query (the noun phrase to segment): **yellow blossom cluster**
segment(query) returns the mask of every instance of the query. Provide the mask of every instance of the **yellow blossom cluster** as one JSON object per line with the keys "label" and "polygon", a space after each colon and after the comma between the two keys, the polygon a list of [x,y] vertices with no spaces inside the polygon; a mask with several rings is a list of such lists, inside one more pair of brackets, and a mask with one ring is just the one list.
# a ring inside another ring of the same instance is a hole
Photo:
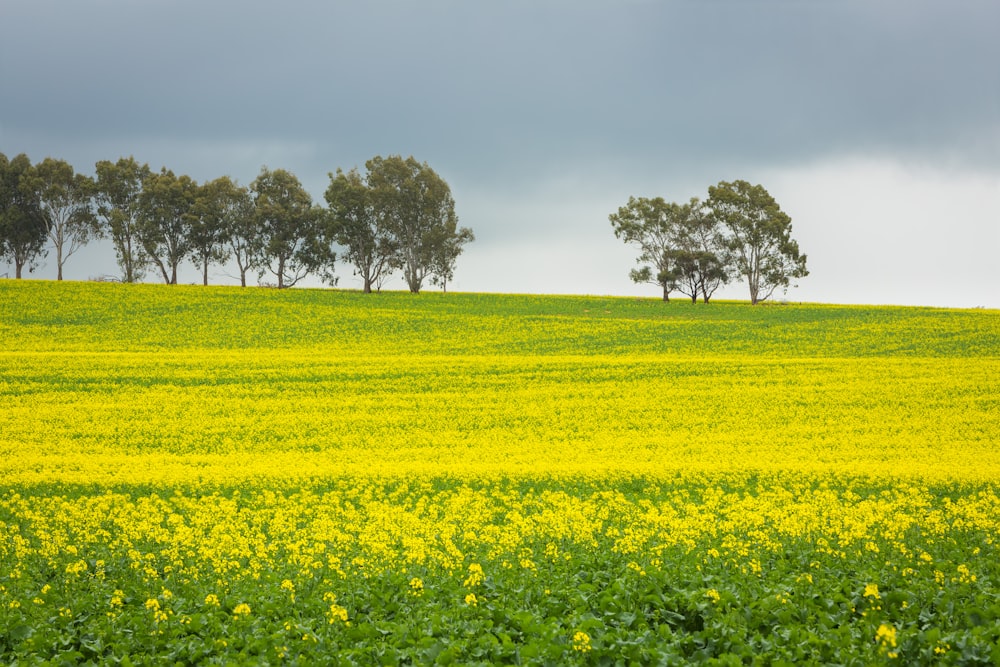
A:
{"label": "yellow blossom cluster", "polygon": [[[473,295],[361,295],[328,291],[276,291],[2,283],[0,292],[0,563],[0,610],[21,617],[26,609],[75,620],[89,613],[67,598],[76,590],[98,591],[101,619],[135,611],[159,630],[217,613],[238,627],[263,621],[280,604],[298,610],[324,590],[317,616],[328,633],[361,626],[363,617],[339,585],[393,576],[407,604],[440,604],[440,593],[472,619],[499,604],[498,583],[517,573],[554,599],[566,594],[547,579],[553,572],[588,572],[586,560],[598,552],[629,585],[654,585],[663,565],[689,556],[706,578],[690,593],[705,613],[723,613],[738,597],[719,572],[746,586],[764,587],[789,544],[805,545],[809,556],[758,599],[782,608],[795,606],[797,591],[831,579],[818,562],[868,562],[845,606],[866,620],[865,641],[891,658],[906,644],[906,626],[879,622],[908,605],[897,584],[917,578],[961,592],[993,580],[988,562],[1000,524],[1000,316],[994,312],[796,306],[752,309],[728,303],[696,308],[645,300]],[[582,654],[607,646],[598,629],[568,624],[557,641]],[[961,563],[940,548],[957,534],[970,539]],[[288,622],[286,634],[315,642],[317,629]],[[892,572],[896,586],[877,577]]]}

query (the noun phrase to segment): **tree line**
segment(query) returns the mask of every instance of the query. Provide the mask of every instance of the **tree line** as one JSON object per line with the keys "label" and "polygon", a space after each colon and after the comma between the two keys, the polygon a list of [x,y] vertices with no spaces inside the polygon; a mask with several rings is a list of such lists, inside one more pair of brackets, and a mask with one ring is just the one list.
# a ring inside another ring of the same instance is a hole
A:
{"label": "tree line", "polygon": [[34,165],[24,153],[10,159],[0,152],[0,257],[13,264],[18,279],[26,268],[31,272],[51,249],[55,252],[58,280],[62,280],[64,264],[79,249],[96,239],[111,239],[124,282],[140,282],[150,270],[168,284],[176,284],[179,265],[189,260],[201,269],[206,286],[210,266],[231,262],[237,267],[241,285],[246,286],[248,274],[256,273],[258,282],[271,281],[279,288],[291,287],[310,274],[336,285],[335,264],[340,256],[362,280],[365,293],[380,289],[386,277],[400,270],[410,291],[417,294],[428,280],[446,291],[464,246],[475,239],[471,229],[459,226],[449,185],[426,163],[400,156],[374,157],[366,163],[364,175],[356,169],[331,173],[324,206],[315,203],[295,175],[285,170],[263,168],[250,186],[242,186],[227,176],[202,183],[164,168],[157,172],[131,158],[96,162],[94,177],[77,173],[67,161],[47,158]]}
{"label": "tree line", "polygon": [[791,220],[762,186],[739,180],[708,187],[709,195],[705,201],[695,198],[682,204],[665,201],[662,197],[648,198],[630,197],[628,203],[609,216],[615,236],[638,248],[637,267],[630,271],[633,282],[657,284],[662,290],[663,301],[669,301],[670,292],[676,291],[687,296],[695,303],[700,295],[706,304],[719,287],[740,278],[747,281],[751,302],[755,305],[771,297],[778,288],[787,288],[793,279],[807,276],[806,254],[801,254],[797,243],[791,236]]}

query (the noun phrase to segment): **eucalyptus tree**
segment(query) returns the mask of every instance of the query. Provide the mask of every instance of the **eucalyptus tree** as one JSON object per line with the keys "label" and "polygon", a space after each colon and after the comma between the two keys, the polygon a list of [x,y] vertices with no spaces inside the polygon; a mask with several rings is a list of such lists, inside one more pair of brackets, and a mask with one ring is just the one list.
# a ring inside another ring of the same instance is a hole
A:
{"label": "eucalyptus tree", "polygon": [[708,207],[728,232],[726,245],[732,253],[736,271],[746,279],[749,288],[751,303],[755,305],[771,297],[778,287],[787,288],[793,279],[807,276],[806,255],[800,253],[798,244],[791,236],[791,219],[780,207],[763,186],[738,180],[733,182],[721,182],[716,186],[709,187]]}
{"label": "eucalyptus tree", "polygon": [[166,284],[177,284],[177,267],[192,254],[191,226],[196,217],[195,206],[199,193],[199,185],[187,175],[177,176],[171,171],[163,167],[160,172],[147,175],[143,182],[142,191],[139,196],[138,235],[143,248],[151,263],[158,268]]}
{"label": "eucalyptus tree", "polygon": [[100,161],[96,163],[96,193],[97,210],[102,226],[102,232],[112,239],[124,282],[132,283],[141,280],[150,261],[140,241],[139,229],[140,199],[144,182],[152,173],[147,163],[140,165],[132,156],[120,159],[116,162]]}
{"label": "eucalyptus tree", "polygon": [[241,286],[246,287],[246,274],[258,266],[260,253],[260,234],[253,196],[250,188],[237,184],[230,176],[222,176],[201,186],[199,196],[194,209],[195,216],[190,230],[193,260],[202,268],[204,285],[208,280],[208,266],[212,263],[223,263],[232,258],[238,269]]}
{"label": "eucalyptus tree", "polygon": [[[419,293],[425,279],[434,276],[442,277],[441,270],[446,271],[449,279],[454,270],[454,262],[463,245],[473,238],[471,230],[458,228],[458,219],[449,186],[427,163],[420,163],[412,156],[404,160],[401,156],[382,157],[378,155],[367,162],[367,185],[371,189],[375,210],[398,247],[392,265],[402,270],[405,281],[411,293]],[[453,243],[451,250],[441,251],[441,243]],[[440,259],[450,254],[451,259],[442,263]]]}
{"label": "eucalyptus tree", "polygon": [[[253,211],[252,202],[246,189],[239,187],[228,175],[200,185],[193,209],[188,231],[192,262],[201,269],[204,285],[208,285],[208,270],[210,265],[224,263],[234,254],[241,273],[241,285],[246,286],[245,276],[249,267],[249,249],[245,250],[245,239],[241,236],[235,240],[230,238],[230,232],[236,233],[236,225],[233,219],[241,216],[249,219],[251,228],[253,224]],[[231,244],[234,240],[238,252],[233,252]]]}
{"label": "eucalyptus tree", "polygon": [[86,175],[75,173],[73,168],[68,162],[47,157],[34,166],[29,187],[37,199],[43,217],[48,238],[51,242],[56,254],[57,280],[63,280],[63,269],[68,258],[93,239],[101,235],[93,207],[94,181]]}
{"label": "eucalyptus tree", "polygon": [[311,197],[294,175],[283,169],[271,170],[264,167],[251,186],[254,198],[254,211],[259,240],[257,247],[258,270],[260,280],[268,271],[277,278],[277,288],[291,287],[311,273],[332,265],[335,258],[324,235],[324,210],[313,206]]}
{"label": "eucalyptus tree", "polygon": [[330,183],[325,193],[329,211],[328,222],[330,235],[335,242],[344,249],[344,257],[354,268],[355,275],[361,277],[364,293],[371,293],[373,288],[379,289],[383,281],[391,272],[399,247],[387,224],[387,216],[382,208],[376,205],[374,193],[356,168],[348,172],[338,169],[336,174],[329,173]]}
{"label": "eucalyptus tree", "polygon": [[671,251],[678,291],[689,296],[694,304],[700,294],[707,305],[717,289],[729,281],[731,258],[721,226],[711,210],[697,198],[693,198],[686,204],[681,205],[676,228],[676,249]]}
{"label": "eucalyptus tree", "polygon": [[23,153],[9,159],[0,152],[0,257],[12,262],[15,267],[15,278],[23,278],[23,269],[27,266],[29,272],[36,268],[38,259],[44,256],[47,237],[46,221],[37,195],[31,185],[34,170],[29,158]]}
{"label": "eucalyptus tree", "polygon": [[685,214],[684,207],[675,203],[667,202],[661,197],[650,198],[630,197],[628,203],[609,216],[616,237],[638,248],[639,254],[636,260],[639,267],[631,270],[629,275],[634,282],[655,284],[661,287],[663,301],[668,302],[670,292],[678,287],[679,272],[676,263],[680,225]]}
{"label": "eucalyptus tree", "polygon": [[465,227],[458,229],[443,229],[437,233],[437,237],[434,242],[430,265],[431,283],[441,287],[443,292],[447,292],[447,285],[453,279],[456,268],[458,258],[466,244],[475,240],[475,236],[471,229]]}

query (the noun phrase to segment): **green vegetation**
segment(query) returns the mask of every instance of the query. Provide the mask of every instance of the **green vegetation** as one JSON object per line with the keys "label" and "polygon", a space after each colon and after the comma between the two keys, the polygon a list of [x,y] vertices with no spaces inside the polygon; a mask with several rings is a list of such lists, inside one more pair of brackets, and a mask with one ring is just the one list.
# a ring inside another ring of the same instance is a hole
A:
{"label": "green vegetation", "polygon": [[257,289],[130,284],[0,281],[0,559],[0,661],[18,664],[800,664],[994,664],[1000,661],[1000,451],[1000,314],[996,311],[834,306],[664,303],[651,299]]}

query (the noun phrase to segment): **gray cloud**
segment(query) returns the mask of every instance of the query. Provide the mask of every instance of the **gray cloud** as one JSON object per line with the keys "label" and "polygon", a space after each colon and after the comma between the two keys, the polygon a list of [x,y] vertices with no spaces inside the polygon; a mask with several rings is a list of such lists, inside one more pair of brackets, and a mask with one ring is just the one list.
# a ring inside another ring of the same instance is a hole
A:
{"label": "gray cloud", "polygon": [[[67,158],[81,171],[90,171],[94,161],[128,155],[205,180],[226,173],[248,183],[263,164],[292,169],[319,199],[329,170],[363,164],[371,155],[397,153],[425,159],[467,198],[458,200],[460,213],[486,239],[521,244],[542,226],[559,235],[571,224],[553,211],[572,197],[605,202],[631,192],[681,198],[702,194],[707,184],[752,173],[864,156],[995,174],[1000,172],[1000,42],[995,37],[1000,5],[984,0],[949,2],[682,1],[672,2],[403,2],[94,0],[7,0],[0,12],[0,151]],[[539,202],[535,213],[526,213],[516,199]],[[607,210],[592,214],[606,222]]]}

